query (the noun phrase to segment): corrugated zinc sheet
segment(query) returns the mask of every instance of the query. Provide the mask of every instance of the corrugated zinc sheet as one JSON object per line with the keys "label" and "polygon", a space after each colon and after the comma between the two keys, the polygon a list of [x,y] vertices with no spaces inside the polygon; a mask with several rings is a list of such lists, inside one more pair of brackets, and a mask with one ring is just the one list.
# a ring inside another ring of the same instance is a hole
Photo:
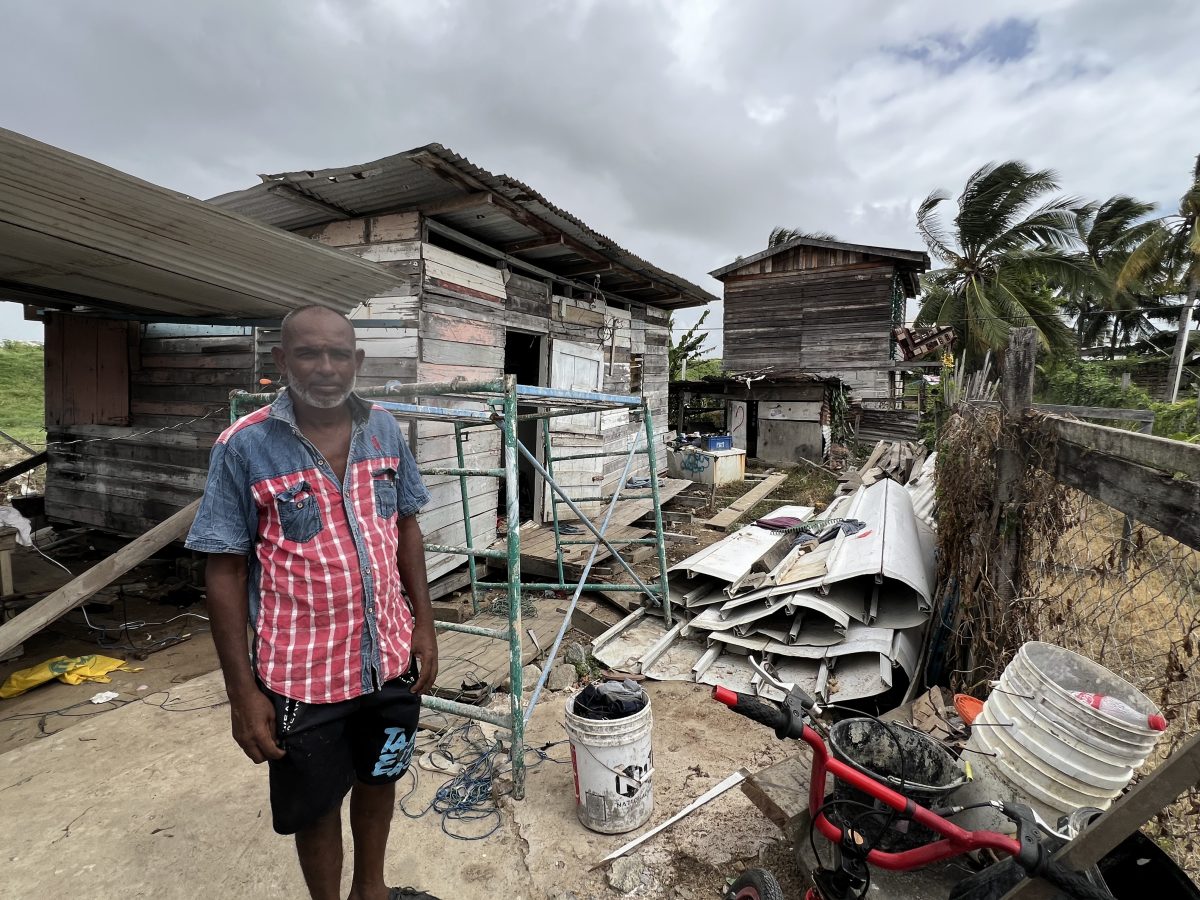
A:
{"label": "corrugated zinc sheet", "polygon": [[[681,295],[676,300],[645,300],[651,305],[672,308],[702,305],[719,299],[693,283],[661,269],[616,244],[520,181],[484,170],[440,144],[431,144],[365,164],[342,168],[293,172],[263,176],[263,184],[212,198],[209,202],[288,230],[317,225],[341,217],[361,216],[400,209],[420,209],[469,196],[473,192],[491,192],[519,208],[526,221],[517,221],[510,215],[481,215],[476,210],[437,214],[439,219],[492,246],[536,237],[543,232],[535,225],[539,222],[605,257],[624,270]],[[540,253],[529,261],[549,262],[551,258],[565,262],[582,261],[583,257],[568,254],[562,245],[549,254]],[[601,274],[602,283],[615,275]],[[621,287],[604,287],[618,293]]]}
{"label": "corrugated zinc sheet", "polygon": [[298,306],[319,303],[346,313],[369,297],[386,292],[396,278],[382,267],[313,243],[8,130],[0,129],[0,298],[28,302],[96,304],[164,315],[275,318]]}

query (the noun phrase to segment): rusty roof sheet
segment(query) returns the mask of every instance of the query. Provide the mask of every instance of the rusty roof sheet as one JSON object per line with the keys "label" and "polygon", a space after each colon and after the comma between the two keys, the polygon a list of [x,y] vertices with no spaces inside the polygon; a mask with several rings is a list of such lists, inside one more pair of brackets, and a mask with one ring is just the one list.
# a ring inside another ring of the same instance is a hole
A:
{"label": "rusty roof sheet", "polygon": [[661,308],[679,308],[702,305],[719,300],[715,295],[642,259],[586,225],[581,219],[558,207],[529,186],[506,175],[490,173],[436,142],[358,166],[261,175],[262,184],[213,198],[208,202],[284,229],[295,230],[345,218],[405,210],[420,210],[470,237],[503,251],[505,245],[540,239],[551,233],[561,236],[562,241],[510,252],[520,259],[566,277],[575,277],[570,269],[600,258],[611,263],[611,268],[577,277],[590,279],[597,275],[604,290]]}

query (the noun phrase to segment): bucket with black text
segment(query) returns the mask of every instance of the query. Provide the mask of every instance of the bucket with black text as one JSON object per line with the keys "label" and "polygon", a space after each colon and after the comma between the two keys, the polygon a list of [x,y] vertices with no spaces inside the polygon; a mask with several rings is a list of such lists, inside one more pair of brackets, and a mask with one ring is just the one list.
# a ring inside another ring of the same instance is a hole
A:
{"label": "bucket with black text", "polygon": [[634,830],[649,820],[653,809],[653,791],[652,714],[648,696],[640,710],[626,717],[603,720],[576,715],[575,705],[578,695],[567,702],[565,710],[565,726],[570,742],[578,819],[589,830],[607,834],[617,834]]}

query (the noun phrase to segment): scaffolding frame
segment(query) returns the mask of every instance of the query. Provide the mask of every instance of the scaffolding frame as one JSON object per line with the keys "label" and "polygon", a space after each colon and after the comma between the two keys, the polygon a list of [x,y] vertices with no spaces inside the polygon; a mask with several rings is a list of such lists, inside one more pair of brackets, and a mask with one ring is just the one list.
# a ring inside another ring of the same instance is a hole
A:
{"label": "scaffolding frame", "polygon": [[[506,629],[436,621],[436,630],[464,633],[508,643],[510,708],[506,714],[427,694],[421,698],[424,708],[490,724],[509,733],[513,797],[523,800],[525,787],[525,730],[583,590],[639,592],[645,607],[659,607],[670,628],[671,613],[653,422],[648,402],[641,396],[578,391],[517,384],[516,376],[507,375],[493,380],[413,383],[388,382],[385,386],[356,392],[404,418],[453,424],[457,467],[417,467],[423,476],[458,477],[464,524],[464,546],[425,543],[425,551],[466,556],[470,578],[472,611],[478,615],[481,590],[505,590],[508,621]],[[521,582],[521,534],[519,510],[518,455],[524,457],[552,493],[550,507],[556,552],[557,581]],[[524,699],[522,606],[525,591],[575,591],[538,682],[526,704]],[[640,417],[641,429],[635,429],[628,449],[554,455],[550,419],[626,409],[635,424]],[[505,550],[474,546],[468,477],[492,477],[505,484]],[[612,494],[572,498],[553,476],[554,462],[626,456],[624,471]],[[654,537],[610,540],[605,533],[619,501],[630,499],[652,499]],[[463,436],[468,429],[498,427],[502,437],[502,468],[466,466]],[[621,553],[621,546],[655,545],[659,572],[656,583],[646,584]],[[591,583],[586,580],[602,545],[630,578],[629,582]],[[277,394],[236,391],[230,393],[231,422],[273,401]],[[579,580],[569,584],[564,577],[564,547],[589,543],[593,548]],[[517,437],[518,421],[539,421],[545,465]],[[592,537],[565,541],[560,531],[559,505],[569,508]],[[635,457],[647,456],[649,492],[629,493],[625,490]],[[480,558],[506,564],[506,581],[480,581],[476,560]],[[603,521],[598,527],[577,504],[608,501]],[[427,405],[421,401],[430,397],[478,403],[482,409]]]}

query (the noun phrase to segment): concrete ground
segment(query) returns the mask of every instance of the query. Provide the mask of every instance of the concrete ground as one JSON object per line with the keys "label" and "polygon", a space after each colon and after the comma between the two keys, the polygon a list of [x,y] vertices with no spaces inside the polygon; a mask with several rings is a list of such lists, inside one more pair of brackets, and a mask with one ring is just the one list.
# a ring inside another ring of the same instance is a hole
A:
{"label": "concrete ground", "polygon": [[[306,896],[290,842],[271,831],[265,769],[250,764],[229,736],[228,710],[219,673],[210,673],[174,687],[161,709],[162,694],[69,725],[51,736],[27,740],[0,756],[0,857],[3,861],[0,899],[85,892],[93,896],[176,898],[297,898]],[[602,836],[587,831],[576,821],[571,766],[546,761],[529,771],[525,801],[500,800],[500,829],[482,841],[447,838],[435,813],[412,820],[397,812],[388,854],[390,883],[416,885],[446,900],[616,897],[603,868],[591,871],[592,865],[631,836]],[[649,684],[654,711],[655,813],[651,825],[668,817],[739,767],[762,768],[790,750],[765,730],[749,726],[708,699],[707,691],[692,684]],[[739,870],[743,861],[765,856],[771,865],[785,866],[791,857],[777,830],[735,789],[649,842],[641,851],[641,881],[629,897],[682,899],[718,897],[726,875]],[[561,717],[567,693],[550,693],[538,705],[528,736],[532,747],[565,738]],[[424,809],[444,776],[421,771],[416,791],[404,802],[408,810]],[[553,758],[570,759],[565,744],[547,750]],[[70,689],[90,696],[96,687],[84,685]],[[468,831],[472,823],[451,823],[447,827]]]}

